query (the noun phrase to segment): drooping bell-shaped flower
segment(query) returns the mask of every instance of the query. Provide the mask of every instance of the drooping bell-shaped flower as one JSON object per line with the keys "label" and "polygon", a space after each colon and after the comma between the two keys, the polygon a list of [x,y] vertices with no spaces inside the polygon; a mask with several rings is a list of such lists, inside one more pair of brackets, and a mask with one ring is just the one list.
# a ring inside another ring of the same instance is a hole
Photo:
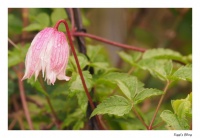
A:
{"label": "drooping bell-shaped flower", "polygon": [[64,33],[63,32],[59,32],[57,29],[53,28],[45,28],[37,34],[33,40],[29,49],[28,50],[26,57],[25,66],[26,68],[25,73],[22,79],[23,80],[32,77],[32,75],[35,75],[35,80],[36,80],[38,76],[40,71],[42,70],[43,78],[44,76],[46,81],[47,79],[47,84],[54,84],[56,80],[56,78],[60,80],[66,80],[66,81],[70,80],[70,77],[66,76],[65,75],[65,71],[67,66],[69,55],[69,46]]}

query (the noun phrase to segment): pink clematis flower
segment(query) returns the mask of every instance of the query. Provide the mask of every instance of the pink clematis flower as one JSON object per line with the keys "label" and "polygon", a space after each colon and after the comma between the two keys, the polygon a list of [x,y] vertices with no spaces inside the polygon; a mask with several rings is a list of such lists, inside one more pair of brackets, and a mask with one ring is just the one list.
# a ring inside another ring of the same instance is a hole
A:
{"label": "pink clematis flower", "polygon": [[45,75],[45,80],[47,80],[47,84],[54,84],[56,80],[56,79],[69,81],[71,77],[65,76],[65,71],[67,66],[69,55],[69,46],[67,42],[65,34],[62,32],[60,32],[54,28],[45,28],[37,34],[33,40],[29,49],[26,56],[25,66],[26,68],[25,73],[22,79],[23,80],[32,77],[32,75],[35,75],[35,80],[36,80],[38,76],[40,71],[42,70],[43,78]]}

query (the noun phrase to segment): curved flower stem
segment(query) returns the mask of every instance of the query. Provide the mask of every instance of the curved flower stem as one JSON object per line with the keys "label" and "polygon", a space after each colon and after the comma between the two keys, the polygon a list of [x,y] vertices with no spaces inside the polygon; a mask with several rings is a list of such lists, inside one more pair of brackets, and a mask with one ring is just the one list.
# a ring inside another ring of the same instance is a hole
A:
{"label": "curved flower stem", "polygon": [[152,126],[154,122],[159,109],[163,100],[168,88],[170,84],[170,83],[168,80],[167,83],[164,89],[164,93],[161,97],[158,104],[155,112],[152,119],[150,124],[148,128],[148,130],[152,130],[153,129]]}
{"label": "curved flower stem", "polygon": [[79,36],[88,37],[92,39],[106,43],[112,45],[123,48],[132,50],[141,52],[145,52],[146,50],[147,49],[136,47],[137,46],[132,46],[120,43],[115,42],[110,40],[104,39],[106,38],[101,38],[101,37],[86,33],[82,32],[72,32],[70,33],[74,36]]}
{"label": "curved flower stem", "polygon": [[[90,95],[85,82],[83,75],[78,59],[74,46],[72,40],[69,28],[67,22],[64,20],[59,20],[54,27],[55,28],[58,30],[58,27],[60,23],[64,23],[68,37],[72,52],[77,65],[78,70],[83,86],[88,99],[91,107],[93,111],[95,108],[95,106]],[[98,124],[99,128],[103,130],[104,129],[102,125],[101,124],[99,117],[97,115],[95,116]]]}

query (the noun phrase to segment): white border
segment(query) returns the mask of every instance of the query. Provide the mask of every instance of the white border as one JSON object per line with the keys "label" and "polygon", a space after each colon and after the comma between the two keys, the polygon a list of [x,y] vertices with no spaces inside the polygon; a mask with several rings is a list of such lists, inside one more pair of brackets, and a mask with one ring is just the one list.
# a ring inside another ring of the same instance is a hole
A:
{"label": "white border", "polygon": [[[199,58],[200,53],[199,34],[200,33],[199,26],[200,25],[199,18],[200,12],[197,1],[191,0],[167,0],[163,1],[159,0],[136,0],[138,1],[130,0],[103,0],[99,1],[93,0],[86,0],[82,1],[78,0],[25,0],[19,0],[15,1],[11,0],[7,0],[1,3],[1,7],[0,11],[2,16],[1,17],[1,34],[0,32],[1,44],[0,56],[1,64],[1,69],[0,74],[1,80],[0,84],[1,90],[0,102],[1,100],[0,109],[1,112],[0,117],[0,138],[36,138],[46,137],[50,138],[79,137],[95,138],[118,137],[127,137],[142,138],[146,137],[151,138],[168,138],[175,137],[173,133],[192,133],[192,137],[196,137],[200,136],[198,132],[200,123],[199,119],[200,115],[198,106],[200,105],[199,101],[200,86],[199,82],[200,76],[199,74],[200,70],[199,64],[200,56]],[[8,93],[7,72],[7,35],[8,37],[7,28],[7,8],[12,7],[30,7],[34,8],[41,7],[64,7],[95,8],[99,7],[101,8],[116,7],[116,8],[120,7],[131,8],[147,7],[152,8],[157,7],[161,8],[168,7],[193,7],[193,69],[193,130],[191,131],[137,131],[132,131],[128,130],[124,131],[44,131],[40,130],[36,131],[11,131],[7,130],[7,101]]]}

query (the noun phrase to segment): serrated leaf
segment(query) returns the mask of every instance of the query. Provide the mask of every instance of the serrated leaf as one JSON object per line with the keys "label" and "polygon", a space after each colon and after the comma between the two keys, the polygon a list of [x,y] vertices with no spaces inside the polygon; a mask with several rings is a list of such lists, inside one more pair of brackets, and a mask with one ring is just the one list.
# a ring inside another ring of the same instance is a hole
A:
{"label": "serrated leaf", "polygon": [[123,115],[128,113],[131,109],[132,107],[132,103],[125,99],[124,97],[115,95],[116,96],[112,96],[104,100],[103,101],[103,102],[98,105],[92,113],[90,117],[93,117],[94,115],[101,114],[113,114],[119,116],[123,116]]}
{"label": "serrated leaf", "polygon": [[35,19],[41,26],[45,27],[49,26],[50,20],[50,19],[49,15],[43,12],[43,13],[38,14]]}
{"label": "serrated leaf", "polygon": [[117,84],[121,91],[125,94],[127,98],[131,100],[132,99],[134,98],[136,94],[140,92],[143,88],[144,84],[142,82],[138,81],[136,77],[132,76],[127,76],[129,77],[118,79],[116,80]]}
{"label": "serrated leaf", "polygon": [[106,74],[100,78],[101,82],[105,83],[106,84],[110,84],[114,85],[118,84],[117,85],[120,89],[122,92],[123,93],[125,94],[128,99],[133,99],[137,93],[143,89],[144,84],[141,82],[137,80],[139,79],[135,78],[137,77],[131,76],[125,73],[114,72],[110,72]]}
{"label": "serrated leaf", "polygon": [[180,119],[174,114],[170,111],[169,110],[165,110],[161,113],[160,117],[168,124],[176,130],[182,130],[189,129],[189,125],[187,124],[186,120],[182,119]]}
{"label": "serrated leaf", "polygon": [[141,102],[145,99],[153,96],[162,95],[163,93],[163,91],[157,89],[147,88],[145,89],[144,89],[138,93],[134,99],[134,104],[137,104]]}
{"label": "serrated leaf", "polygon": [[44,27],[40,24],[38,23],[34,23],[30,24],[22,29],[25,31],[36,31],[44,29],[42,28]]}
{"label": "serrated leaf", "polygon": [[108,81],[114,82],[113,81],[113,80],[117,80],[126,79],[129,75],[125,73],[114,72],[110,72],[106,74],[102,77],[102,78]]}
{"label": "serrated leaf", "polygon": [[30,45],[31,44],[27,44],[23,47],[22,47],[19,45],[15,48],[11,50],[8,50],[8,66],[9,68],[15,65],[19,64],[19,63],[24,61],[26,54],[27,51]]}
{"label": "serrated leaf", "polygon": [[171,104],[172,104],[173,109],[175,113],[180,118],[187,118],[185,117],[189,115],[190,117],[192,112],[192,107],[191,94],[190,94],[184,99],[172,100]]}
{"label": "serrated leaf", "polygon": [[38,80],[35,81],[33,77],[27,80],[27,82],[33,87],[37,90],[39,90],[37,91],[47,96],[49,96],[47,92],[44,90],[42,86]]}
{"label": "serrated leaf", "polygon": [[190,112],[191,108],[191,103],[189,101],[183,100],[173,100],[172,102],[172,106],[174,110],[175,114],[177,114],[177,116],[181,118],[185,118],[186,117],[186,113],[187,114]]}
{"label": "serrated leaf", "polygon": [[135,65],[135,61],[137,61],[141,56],[141,52],[133,52],[130,54],[127,53],[123,51],[122,51],[118,53],[121,58],[128,63],[132,65]]}
{"label": "serrated leaf", "polygon": [[170,59],[178,61],[185,63],[187,63],[187,60],[183,57],[185,56],[183,56],[178,52],[172,50],[170,49],[158,48],[156,49],[152,49],[145,51],[145,53],[143,55],[143,59],[153,58],[162,59]]}
{"label": "serrated leaf", "polygon": [[[85,56],[85,55],[79,53],[78,56],[77,54],[78,59],[81,69],[85,68],[89,63],[88,64],[88,60]],[[77,70],[77,66],[75,60],[73,56],[70,56],[70,61],[69,59],[70,63],[69,66],[68,64],[69,68],[71,68],[73,70]]]}
{"label": "serrated leaf", "polygon": [[99,53],[102,49],[102,47],[100,46],[93,46],[89,45],[88,47],[87,45],[87,54],[91,62],[96,62],[98,61],[97,57],[98,59]]}
{"label": "serrated leaf", "polygon": [[86,113],[88,103],[88,99],[84,91],[79,91],[81,92],[77,92],[76,95],[78,99],[78,103],[80,107],[84,114],[85,113]]}
{"label": "serrated leaf", "polygon": [[131,99],[131,93],[128,86],[126,84],[119,80],[117,80],[117,84],[118,86],[124,94],[130,101]]}
{"label": "serrated leaf", "polygon": [[76,110],[71,114],[67,115],[64,121],[63,122],[61,127],[64,128],[64,127],[73,126],[73,129],[81,129],[83,126],[81,122],[83,121],[84,114],[83,114],[82,110],[78,109]]}
{"label": "serrated leaf", "polygon": [[[85,91],[83,87],[81,79],[79,75],[80,74],[75,73],[72,75],[73,77],[70,81],[70,89],[69,87],[70,91],[74,92],[79,91],[77,92],[84,91]],[[88,89],[91,89],[93,85],[92,79],[92,75],[88,72],[90,71],[83,71],[83,75]]]}
{"label": "serrated leaf", "polygon": [[179,68],[172,76],[173,79],[186,80],[192,82],[192,65],[190,64]]}
{"label": "serrated leaf", "polygon": [[172,66],[172,61],[170,60],[155,59],[151,58],[150,59],[148,58],[149,59],[144,59],[140,61],[139,61],[138,65],[141,66],[139,67],[145,70],[147,70],[155,77],[157,77],[162,80],[168,80],[168,78],[169,78],[172,71],[173,65]]}

